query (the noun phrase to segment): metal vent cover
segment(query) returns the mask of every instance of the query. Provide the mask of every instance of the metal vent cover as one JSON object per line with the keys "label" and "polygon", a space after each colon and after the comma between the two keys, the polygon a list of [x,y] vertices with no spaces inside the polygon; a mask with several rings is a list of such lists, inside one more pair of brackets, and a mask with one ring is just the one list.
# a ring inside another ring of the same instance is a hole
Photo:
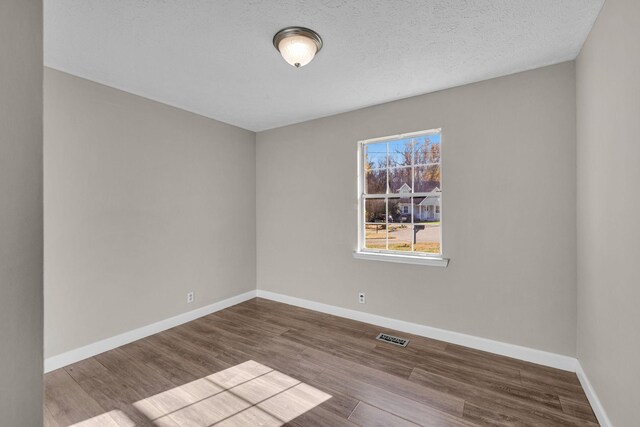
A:
{"label": "metal vent cover", "polygon": [[381,333],[375,338],[378,340],[390,343],[398,346],[405,347],[408,345],[409,341],[410,340],[398,337],[397,337],[383,333]]}

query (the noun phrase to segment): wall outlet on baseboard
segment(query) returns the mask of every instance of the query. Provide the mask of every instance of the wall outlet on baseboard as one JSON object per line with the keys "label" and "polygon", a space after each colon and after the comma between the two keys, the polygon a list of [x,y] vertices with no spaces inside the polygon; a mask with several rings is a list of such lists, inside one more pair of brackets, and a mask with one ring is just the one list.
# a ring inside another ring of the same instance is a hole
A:
{"label": "wall outlet on baseboard", "polygon": [[194,292],[192,291],[187,294],[187,303],[191,303],[194,302]]}
{"label": "wall outlet on baseboard", "polygon": [[366,298],[365,293],[361,292],[358,295],[358,302],[361,304],[365,304],[366,302]]}

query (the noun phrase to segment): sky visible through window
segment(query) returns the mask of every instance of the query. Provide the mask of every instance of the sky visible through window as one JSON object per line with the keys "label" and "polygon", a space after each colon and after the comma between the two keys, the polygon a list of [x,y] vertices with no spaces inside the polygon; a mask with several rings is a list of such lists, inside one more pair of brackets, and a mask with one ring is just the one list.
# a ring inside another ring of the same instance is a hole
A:
{"label": "sky visible through window", "polygon": [[[429,146],[440,146],[441,140],[441,135],[439,134],[427,135],[414,138],[401,139],[387,142],[375,143],[370,143],[365,146],[365,162],[369,162],[369,167],[373,169],[380,169],[390,167],[411,166],[411,158],[406,159],[406,153],[413,151],[414,156],[425,151]],[[387,146],[389,151],[388,166],[387,163]],[[416,159],[416,163],[420,163],[421,159]]]}

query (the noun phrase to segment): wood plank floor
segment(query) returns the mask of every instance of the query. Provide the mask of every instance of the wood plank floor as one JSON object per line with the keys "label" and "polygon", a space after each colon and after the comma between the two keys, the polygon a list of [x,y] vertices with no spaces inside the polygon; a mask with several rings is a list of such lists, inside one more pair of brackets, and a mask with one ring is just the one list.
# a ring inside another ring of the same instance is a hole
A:
{"label": "wood plank floor", "polygon": [[[597,426],[597,421],[575,374],[395,331],[262,299],[255,299],[49,373],[45,375],[45,426],[62,427],[71,425],[88,426],[279,426],[467,426],[488,425],[511,426]],[[401,348],[373,339],[381,331],[411,339],[408,348]]]}

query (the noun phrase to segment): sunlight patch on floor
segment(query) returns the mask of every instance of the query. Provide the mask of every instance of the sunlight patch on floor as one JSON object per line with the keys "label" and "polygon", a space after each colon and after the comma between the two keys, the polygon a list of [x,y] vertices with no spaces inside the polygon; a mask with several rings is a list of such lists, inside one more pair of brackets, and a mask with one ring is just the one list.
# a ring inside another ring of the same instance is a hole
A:
{"label": "sunlight patch on floor", "polygon": [[[206,426],[245,426],[249,425],[280,426],[312,409],[332,397],[328,394],[257,362],[251,360],[241,364],[133,403],[134,408],[159,427]],[[134,424],[120,411],[112,411],[75,425],[79,427],[127,427]]]}
{"label": "sunlight patch on floor", "polygon": [[113,410],[111,412],[105,413],[84,421],[72,425],[72,427],[135,427],[135,423],[128,418],[121,410]]}

